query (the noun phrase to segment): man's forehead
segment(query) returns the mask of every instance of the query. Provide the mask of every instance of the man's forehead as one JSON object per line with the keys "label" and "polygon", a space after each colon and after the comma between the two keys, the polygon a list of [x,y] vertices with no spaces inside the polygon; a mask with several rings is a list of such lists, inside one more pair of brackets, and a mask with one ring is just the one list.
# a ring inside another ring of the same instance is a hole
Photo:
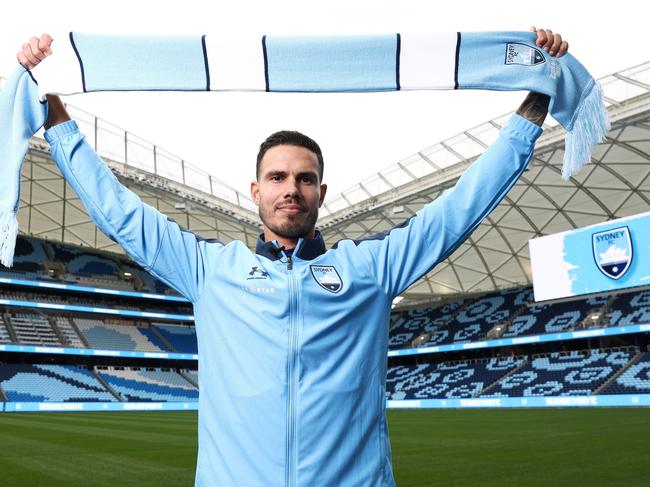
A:
{"label": "man's forehead", "polygon": [[286,145],[278,145],[267,150],[262,159],[261,163],[261,167],[263,174],[271,171],[294,172],[311,172],[318,173],[318,158],[313,152],[306,148],[300,146]]}

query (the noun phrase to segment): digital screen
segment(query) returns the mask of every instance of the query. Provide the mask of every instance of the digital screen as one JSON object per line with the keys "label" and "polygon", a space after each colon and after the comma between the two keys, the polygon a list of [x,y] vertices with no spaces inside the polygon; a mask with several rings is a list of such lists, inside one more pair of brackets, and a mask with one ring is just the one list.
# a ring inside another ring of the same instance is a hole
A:
{"label": "digital screen", "polygon": [[644,213],[635,216],[623,218],[592,226],[533,239],[529,241],[535,300],[541,301],[634,287],[650,285],[650,213]]}

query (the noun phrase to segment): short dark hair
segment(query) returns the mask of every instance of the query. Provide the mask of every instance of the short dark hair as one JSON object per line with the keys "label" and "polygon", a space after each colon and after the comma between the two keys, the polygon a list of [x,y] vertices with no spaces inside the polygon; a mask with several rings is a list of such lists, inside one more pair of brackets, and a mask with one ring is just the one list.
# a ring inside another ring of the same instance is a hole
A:
{"label": "short dark hair", "polygon": [[261,162],[267,151],[273,147],[280,145],[289,145],[301,147],[308,149],[316,155],[318,160],[318,169],[319,179],[322,183],[324,168],[324,162],[322,152],[318,144],[311,138],[297,131],[291,131],[283,130],[271,134],[260,146],[257,157],[256,170],[256,176],[258,180],[260,176]]}

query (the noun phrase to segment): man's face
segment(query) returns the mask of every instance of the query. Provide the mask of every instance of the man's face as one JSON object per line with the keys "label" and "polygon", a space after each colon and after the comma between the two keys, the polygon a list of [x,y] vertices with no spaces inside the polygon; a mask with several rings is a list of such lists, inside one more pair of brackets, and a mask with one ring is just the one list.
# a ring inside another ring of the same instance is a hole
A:
{"label": "man's face", "polygon": [[326,191],[326,185],[321,185],[318,173],[318,160],[316,154],[305,148],[291,145],[279,145],[271,148],[266,152],[261,162],[259,180],[251,183],[251,196],[259,208],[259,214],[264,226],[265,241],[277,240],[283,245],[292,247],[300,237],[314,238],[315,226],[318,215],[318,209],[322,204]]}

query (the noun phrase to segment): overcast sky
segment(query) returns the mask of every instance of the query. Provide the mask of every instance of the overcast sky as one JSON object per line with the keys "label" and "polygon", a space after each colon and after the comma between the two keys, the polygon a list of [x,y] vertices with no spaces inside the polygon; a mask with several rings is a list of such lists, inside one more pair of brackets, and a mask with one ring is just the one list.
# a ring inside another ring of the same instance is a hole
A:
{"label": "overcast sky", "polygon": [[[126,93],[92,94],[70,97],[65,100],[161,146],[246,193],[254,173],[254,162],[259,144],[268,134],[281,129],[297,129],[315,138],[322,147],[326,161],[325,178],[330,187],[330,198],[370,175],[426,147],[518,107],[524,93],[439,91],[362,94],[291,94],[233,93],[192,94]],[[570,42],[570,50],[597,78],[650,60],[650,43],[647,36],[647,17],[638,3],[630,0],[578,2],[457,1],[453,2],[361,0],[293,1],[276,0],[229,2],[111,0],[106,2],[34,0],[4,5],[0,21],[0,75],[7,76],[15,66],[15,50],[33,34],[67,32],[170,34],[213,33],[234,36],[255,36],[261,34],[353,34],[438,31],[527,30],[532,25],[552,28]]]}

